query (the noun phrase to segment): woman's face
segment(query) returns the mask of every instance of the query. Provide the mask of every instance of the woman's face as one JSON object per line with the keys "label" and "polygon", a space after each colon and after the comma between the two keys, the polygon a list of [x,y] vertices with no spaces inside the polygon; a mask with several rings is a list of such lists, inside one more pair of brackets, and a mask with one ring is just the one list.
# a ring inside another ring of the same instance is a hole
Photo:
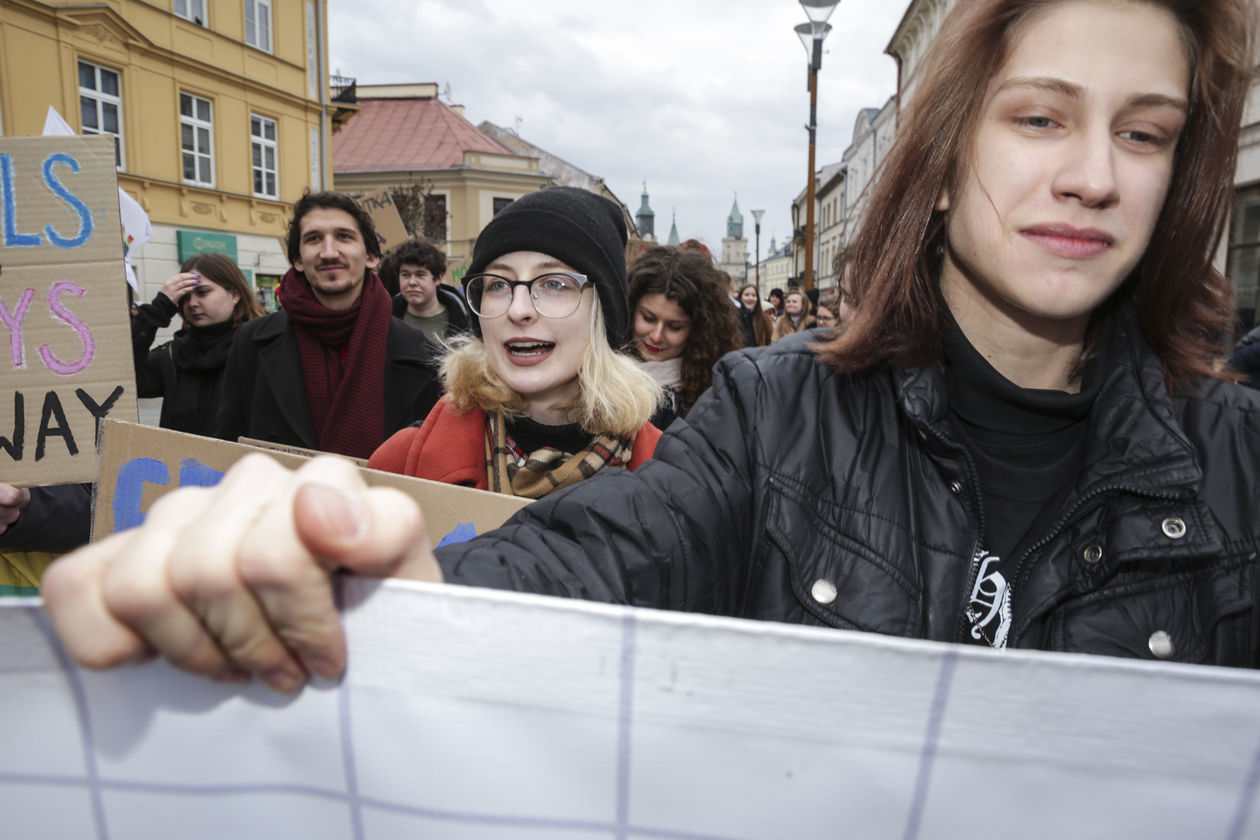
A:
{"label": "woman's face", "polygon": [[[952,312],[974,341],[976,330],[999,336],[1017,332],[1062,341],[1081,341],[1089,316],[1126,278],[1144,254],[1168,191],[1176,146],[1186,119],[1189,69],[1177,22],[1169,12],[1151,5],[1109,0],[1070,0],[1050,6],[1026,22],[1016,37],[1008,60],[992,79],[981,110],[966,175],[955,193],[942,195],[939,207],[947,210],[948,246],[940,280]],[[1120,44],[1141,45],[1132,49],[1117,49]]]}
{"label": "woman's face", "polygon": [[641,358],[647,361],[665,361],[680,356],[685,350],[687,341],[691,331],[691,322],[678,303],[659,293],[645,295],[639,299],[634,315],[633,329],[635,346]]}
{"label": "woman's face", "polygon": [[202,327],[221,323],[233,318],[236,306],[240,298],[238,294],[227,289],[202,274],[200,281],[181,303],[184,317],[193,327]]}
{"label": "woman's face", "polygon": [[785,300],[784,311],[790,316],[796,317],[801,315],[802,311],[802,296],[797,293],[791,293],[786,296]]}
{"label": "woman's face", "polygon": [[835,327],[837,324],[837,315],[829,308],[825,306],[819,305],[815,312],[815,318],[818,327]]}
{"label": "woman's face", "polygon": [[758,299],[758,294],[756,289],[751,286],[747,286],[742,291],[740,297],[742,303],[746,309],[754,311],[757,309]]}
{"label": "woman's face", "polygon": [[[508,312],[494,318],[479,317],[483,340],[492,367],[508,386],[523,397],[527,405],[526,415],[541,423],[557,426],[572,421],[572,410],[555,407],[576,398],[580,388],[578,373],[591,337],[592,310],[595,294],[593,286],[588,284],[582,289],[580,305],[572,314],[561,318],[542,317],[534,307],[526,287],[515,287]],[[559,271],[574,272],[571,267],[547,255],[536,252],[513,252],[493,260],[484,270],[510,280],[527,281],[546,273]]]}

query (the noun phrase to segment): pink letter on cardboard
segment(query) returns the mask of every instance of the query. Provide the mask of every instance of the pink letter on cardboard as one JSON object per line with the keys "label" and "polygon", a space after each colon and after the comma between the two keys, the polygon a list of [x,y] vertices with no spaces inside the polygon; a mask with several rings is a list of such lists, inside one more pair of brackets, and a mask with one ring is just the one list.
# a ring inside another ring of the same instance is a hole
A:
{"label": "pink letter on cardboard", "polygon": [[38,352],[46,367],[55,374],[67,376],[80,373],[90,365],[95,355],[95,342],[88,327],[60,303],[59,298],[63,292],[71,294],[75,297],[82,297],[86,291],[71,281],[58,281],[51,286],[48,297],[49,307],[55,317],[75,329],[85,349],[79,359],[71,363],[63,362],[52,353],[48,345],[40,345]]}
{"label": "pink letter on cardboard", "polygon": [[0,319],[10,330],[11,362],[13,370],[22,370],[26,368],[26,362],[23,335],[23,321],[32,302],[35,293],[35,289],[26,289],[19,303],[13,312],[9,311],[2,298],[0,298]]}

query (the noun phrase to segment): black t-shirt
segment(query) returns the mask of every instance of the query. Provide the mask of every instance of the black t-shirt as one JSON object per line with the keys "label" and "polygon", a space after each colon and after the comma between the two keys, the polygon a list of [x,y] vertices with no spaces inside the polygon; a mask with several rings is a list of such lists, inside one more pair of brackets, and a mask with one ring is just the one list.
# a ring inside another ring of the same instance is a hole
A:
{"label": "black t-shirt", "polygon": [[1013,586],[1019,556],[1052,526],[1082,467],[1088,414],[1099,386],[1098,363],[1088,363],[1083,371],[1081,392],[1073,394],[1055,390],[1024,389],[1007,380],[975,350],[948,313],[943,324],[950,417],[956,435],[973,460],[979,485],[983,529],[977,554],[972,559],[976,569],[971,596],[971,641],[1004,648],[1012,617]]}

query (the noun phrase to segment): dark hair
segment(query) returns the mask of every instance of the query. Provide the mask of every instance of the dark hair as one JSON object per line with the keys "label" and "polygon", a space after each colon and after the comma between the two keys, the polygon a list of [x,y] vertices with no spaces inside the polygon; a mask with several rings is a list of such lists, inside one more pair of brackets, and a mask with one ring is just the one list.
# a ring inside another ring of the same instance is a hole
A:
{"label": "dark hair", "polygon": [[288,258],[291,264],[299,260],[300,250],[301,220],[314,209],[333,209],[345,211],[354,218],[369,255],[379,258],[381,254],[380,242],[370,215],[355,199],[344,193],[330,191],[312,192],[308,190],[295,203],[286,234],[286,246]]}
{"label": "dark hair", "polygon": [[417,238],[411,238],[401,243],[392,249],[383,257],[378,270],[378,275],[391,295],[397,294],[399,290],[399,275],[403,265],[413,265],[428,270],[435,280],[440,281],[446,270],[446,258],[442,251],[428,241]]}
{"label": "dark hair", "polygon": [[632,320],[640,300],[646,295],[660,294],[677,304],[689,318],[691,328],[682,357],[680,400],[684,409],[689,409],[701,393],[712,384],[712,367],[723,354],[744,346],[737,313],[728,293],[729,277],[714,266],[708,254],[697,249],[656,245],[642,253],[631,266],[628,277],[630,309]]}
{"label": "dark hair", "polygon": [[[849,329],[817,347],[820,358],[841,371],[861,371],[883,363],[919,367],[941,357],[940,315],[943,304],[938,279],[945,234],[945,215],[935,209],[939,196],[953,192],[966,175],[966,159],[991,79],[1007,57],[1022,24],[1059,0],[967,0],[952,11],[924,62],[915,98],[900,121],[897,138],[885,161],[860,232],[847,253],[855,311]],[[1182,28],[1192,72],[1187,120],[1178,144],[1168,194],[1144,256],[1120,289],[1094,312],[1093,323],[1104,317],[1127,295],[1135,300],[1143,334],[1161,359],[1170,388],[1195,376],[1221,376],[1212,367],[1234,318],[1229,281],[1212,267],[1214,252],[1230,212],[1242,111],[1250,80],[1253,13],[1246,0],[1138,0],[1173,14]],[[1090,353],[1093,324],[1085,348]]]}
{"label": "dark hair", "polygon": [[776,287],[772,288],[767,297],[768,299],[772,299],[777,296],[781,302],[785,297],[783,290],[780,288]]}
{"label": "dark hair", "polygon": [[[224,254],[213,252],[203,252],[186,259],[181,265],[180,272],[196,272],[227,290],[238,295],[233,314],[233,324],[238,325],[264,314],[255,296],[255,292],[236,263]],[[181,314],[191,295],[185,295],[180,305]]]}
{"label": "dark hair", "polygon": [[757,292],[757,302],[751,313],[755,339],[758,346],[767,346],[771,340],[772,323],[768,314],[763,310],[761,298],[756,285],[752,283],[747,283],[739,289],[738,296],[743,306],[743,292],[750,288]]}

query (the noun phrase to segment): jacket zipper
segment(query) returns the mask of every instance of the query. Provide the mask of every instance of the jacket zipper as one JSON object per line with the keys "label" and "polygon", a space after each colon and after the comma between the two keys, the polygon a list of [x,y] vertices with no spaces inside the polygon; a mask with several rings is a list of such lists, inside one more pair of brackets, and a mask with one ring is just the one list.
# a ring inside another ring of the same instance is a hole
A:
{"label": "jacket zipper", "polygon": [[930,426],[921,426],[925,431],[947,448],[961,455],[967,474],[967,482],[966,489],[975,513],[974,520],[976,527],[972,529],[967,584],[963,591],[963,600],[959,611],[954,641],[960,643],[966,643],[970,628],[968,614],[970,607],[970,597],[980,570],[980,565],[978,556],[981,540],[985,527],[983,505],[977,497],[978,489],[977,470],[973,458],[964,446],[953,441]]}

